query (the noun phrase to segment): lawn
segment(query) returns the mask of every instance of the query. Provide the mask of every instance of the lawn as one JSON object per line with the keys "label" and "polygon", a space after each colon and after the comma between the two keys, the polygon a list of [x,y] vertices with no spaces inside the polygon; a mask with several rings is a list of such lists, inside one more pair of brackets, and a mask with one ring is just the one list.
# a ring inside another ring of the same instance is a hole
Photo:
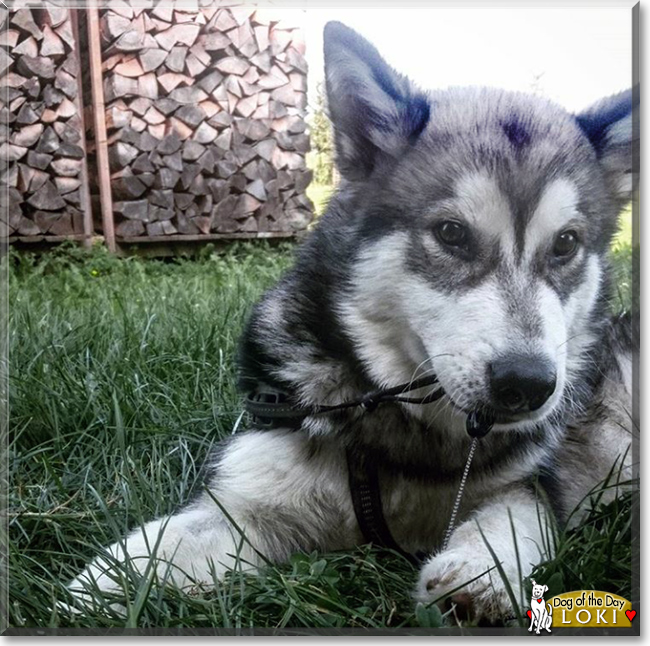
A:
{"label": "lawn", "polygon": [[[292,245],[238,244],[218,255],[207,248],[199,258],[170,261],[113,258],[100,248],[90,253],[66,247],[39,259],[29,254],[9,256],[10,332],[9,556],[9,622],[13,627],[171,627],[366,628],[437,627],[448,621],[434,608],[414,607],[411,595],[417,571],[398,555],[366,547],[349,552],[326,554],[298,554],[286,565],[266,567],[259,577],[234,574],[215,589],[189,591],[149,588],[145,581],[132,578],[126,620],[106,608],[70,618],[57,612],[56,600],[66,600],[65,584],[97,550],[151,517],[172,512],[195,492],[197,474],[214,444],[231,432],[241,410],[234,384],[234,351],[249,306],[290,266]],[[611,591],[630,598],[630,499],[622,499],[594,512],[589,521],[575,533],[558,533],[559,558],[542,566],[541,574],[558,592],[583,587]],[[629,300],[630,245],[626,240],[615,251],[623,301]]]}

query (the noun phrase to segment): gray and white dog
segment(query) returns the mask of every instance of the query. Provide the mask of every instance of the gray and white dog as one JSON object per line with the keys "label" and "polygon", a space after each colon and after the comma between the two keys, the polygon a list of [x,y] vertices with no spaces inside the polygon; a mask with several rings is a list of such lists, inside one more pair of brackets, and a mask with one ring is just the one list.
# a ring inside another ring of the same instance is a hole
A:
{"label": "gray and white dog", "polygon": [[[341,184],[326,213],[300,249],[294,268],[256,306],[243,337],[240,360],[241,388],[247,392],[261,387],[284,392],[294,405],[335,404],[435,373],[446,396],[428,405],[389,403],[370,413],[354,409],[333,415],[308,417],[298,429],[251,430],[233,435],[214,457],[205,492],[177,514],[148,523],[91,563],[70,585],[82,595],[90,588],[117,589],[111,563],[127,558],[143,572],[155,552],[159,569],[180,586],[221,576],[231,567],[261,565],[260,554],[280,562],[296,551],[348,549],[364,542],[349,490],[346,450],[353,449],[378,468],[385,520],[396,542],[407,552],[427,552],[414,596],[428,603],[460,588],[454,601],[472,606],[474,615],[495,620],[512,612],[506,586],[495,568],[493,550],[517,596],[534,565],[550,555],[543,524],[555,513],[561,520],[606,474],[631,441],[631,333],[628,319],[609,317],[607,254],[621,208],[630,201],[636,170],[632,157],[632,93],[628,91],[602,101],[577,116],[540,97],[483,88],[423,92],[387,65],[373,46],[341,23],[329,23],[325,30],[326,84]],[[496,420],[492,431],[478,443],[454,530],[445,550],[441,546],[471,442],[465,430],[466,414],[480,408]],[[540,498],[537,479],[547,492]]]}

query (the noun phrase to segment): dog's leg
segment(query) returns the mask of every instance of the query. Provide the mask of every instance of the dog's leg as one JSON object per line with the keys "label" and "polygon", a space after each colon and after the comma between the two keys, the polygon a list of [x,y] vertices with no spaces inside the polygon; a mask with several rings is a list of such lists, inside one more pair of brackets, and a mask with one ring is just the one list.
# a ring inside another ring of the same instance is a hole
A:
{"label": "dog's leg", "polygon": [[354,513],[349,499],[345,461],[331,449],[319,448],[302,434],[293,432],[267,431],[245,433],[235,436],[222,446],[206,490],[196,501],[176,515],[152,521],[109,548],[72,581],[70,588],[83,598],[91,591],[120,591],[122,587],[119,575],[120,564],[126,561],[140,574],[155,574],[159,580],[167,580],[180,587],[196,582],[212,582],[234,567],[253,570],[267,559],[281,562],[297,550],[336,549],[353,546],[358,539]]}
{"label": "dog's leg", "polygon": [[[425,603],[452,594],[451,600],[462,607],[462,612],[476,618],[484,618],[493,621],[512,615],[513,609],[506,587],[486,543],[490,545],[502,567],[511,587],[517,602],[521,607],[521,579],[530,574],[532,567],[544,557],[548,548],[544,534],[547,518],[545,510],[536,500],[534,494],[523,485],[515,485],[507,490],[495,494],[453,531],[447,549],[431,557],[421,570],[416,596]],[[457,587],[460,594],[453,596]]]}

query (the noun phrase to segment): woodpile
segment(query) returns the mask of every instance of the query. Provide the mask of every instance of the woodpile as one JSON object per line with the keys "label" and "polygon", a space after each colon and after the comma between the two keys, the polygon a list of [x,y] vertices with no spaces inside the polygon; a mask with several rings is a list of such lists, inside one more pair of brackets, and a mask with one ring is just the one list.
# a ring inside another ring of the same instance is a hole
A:
{"label": "woodpile", "polygon": [[87,209],[83,128],[78,79],[79,68],[74,26],[68,9],[48,4],[41,8],[0,9],[0,236],[70,236],[84,234],[84,210]]}
{"label": "woodpile", "polygon": [[116,238],[151,237],[175,235],[196,236],[233,233],[293,232],[305,228],[312,219],[312,206],[304,192],[312,176],[304,162],[310,144],[304,121],[306,102],[306,66],[302,36],[296,26],[282,21],[275,12],[249,5],[228,6],[211,0],[151,3],[148,9],[142,1],[108,0],[100,14],[103,83]]}

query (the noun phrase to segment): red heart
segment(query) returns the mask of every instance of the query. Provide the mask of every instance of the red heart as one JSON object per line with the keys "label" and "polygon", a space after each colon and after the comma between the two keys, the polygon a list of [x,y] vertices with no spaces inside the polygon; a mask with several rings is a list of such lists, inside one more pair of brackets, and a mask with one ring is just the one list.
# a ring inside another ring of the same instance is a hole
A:
{"label": "red heart", "polygon": [[633,619],[634,619],[637,613],[636,611],[632,610],[628,610],[624,612],[631,623]]}
{"label": "red heart", "polygon": [[527,610],[527,614],[530,619],[532,616],[532,612],[531,610]]}

